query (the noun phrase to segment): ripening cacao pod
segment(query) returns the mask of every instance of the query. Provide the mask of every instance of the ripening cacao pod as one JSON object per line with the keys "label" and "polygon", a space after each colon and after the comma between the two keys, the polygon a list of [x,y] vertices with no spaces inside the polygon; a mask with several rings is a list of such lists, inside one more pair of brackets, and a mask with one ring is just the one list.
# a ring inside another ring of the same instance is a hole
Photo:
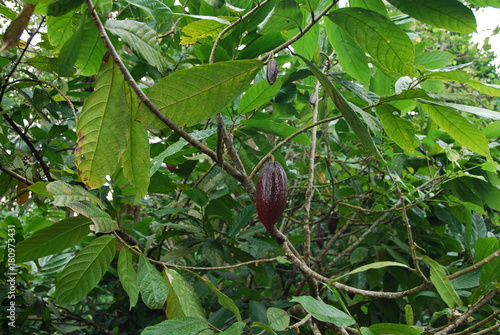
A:
{"label": "ripening cacao pod", "polygon": [[277,78],[279,70],[279,68],[275,59],[273,58],[268,62],[267,67],[266,75],[267,79],[267,80],[270,85],[273,85]]}
{"label": "ripening cacao pod", "polygon": [[339,222],[339,218],[338,214],[334,212],[329,217],[327,223],[329,231],[330,234],[334,235],[337,228]]}
{"label": "ripening cacao pod", "polygon": [[259,177],[256,192],[256,207],[258,216],[260,220],[268,230],[272,229],[283,213],[286,205],[288,189],[286,173],[282,167],[278,162],[270,161],[265,164]]}

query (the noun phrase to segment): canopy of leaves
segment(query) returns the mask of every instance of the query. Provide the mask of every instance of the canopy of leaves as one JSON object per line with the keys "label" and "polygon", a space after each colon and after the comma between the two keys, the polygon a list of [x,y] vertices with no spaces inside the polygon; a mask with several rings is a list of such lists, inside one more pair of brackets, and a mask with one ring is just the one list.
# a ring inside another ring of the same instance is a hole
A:
{"label": "canopy of leaves", "polygon": [[[18,2],[0,0],[2,43],[0,57],[0,235],[3,241],[0,279],[5,283],[2,306],[15,306],[15,312],[0,321],[3,333],[51,334],[364,334],[485,334],[499,331],[500,230],[500,80],[493,53],[470,42],[477,25],[475,7],[500,7],[499,0],[424,0],[412,1],[352,0],[341,7],[336,1],[304,0],[33,0]],[[278,162],[286,171],[288,187],[286,206],[275,227],[265,229],[255,210],[256,185],[261,168],[269,159]],[[268,61],[278,64],[277,77],[267,81]]]}

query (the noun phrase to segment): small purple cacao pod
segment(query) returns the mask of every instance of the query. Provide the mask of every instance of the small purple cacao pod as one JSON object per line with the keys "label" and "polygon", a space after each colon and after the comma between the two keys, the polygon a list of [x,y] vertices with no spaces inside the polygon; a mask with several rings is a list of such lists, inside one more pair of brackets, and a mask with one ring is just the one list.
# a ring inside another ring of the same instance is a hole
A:
{"label": "small purple cacao pod", "polygon": [[267,67],[266,75],[267,79],[267,80],[270,85],[273,85],[275,82],[277,78],[279,72],[279,68],[275,59],[273,58],[268,62]]}

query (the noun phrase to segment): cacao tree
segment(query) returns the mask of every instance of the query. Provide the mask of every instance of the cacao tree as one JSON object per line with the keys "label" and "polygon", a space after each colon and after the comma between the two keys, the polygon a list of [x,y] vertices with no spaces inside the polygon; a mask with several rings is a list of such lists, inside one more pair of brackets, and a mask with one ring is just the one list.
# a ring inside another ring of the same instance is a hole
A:
{"label": "cacao tree", "polygon": [[470,37],[477,29],[476,7],[500,7],[499,0],[335,1],[311,0],[1,0],[0,5],[3,38],[1,47],[0,208],[2,247],[2,331],[7,333],[68,334],[479,334],[496,333],[499,328],[500,232],[500,81],[492,52],[470,44]]}

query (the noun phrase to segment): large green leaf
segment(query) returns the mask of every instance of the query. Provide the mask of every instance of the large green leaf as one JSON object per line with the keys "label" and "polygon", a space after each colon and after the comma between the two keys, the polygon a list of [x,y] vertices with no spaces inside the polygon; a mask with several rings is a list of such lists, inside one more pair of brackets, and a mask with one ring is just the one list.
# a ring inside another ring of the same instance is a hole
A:
{"label": "large green leaf", "polygon": [[140,335],[166,335],[164,334],[173,335],[195,335],[200,334],[201,331],[209,326],[207,321],[202,319],[190,317],[184,317],[171,320],[167,320],[160,323],[156,325],[150,326],[146,328],[142,331]]}
{"label": "large green leaf", "polygon": [[75,30],[77,29],[79,22],[73,12],[71,12],[58,17],[53,17],[49,16],[47,19],[47,35],[48,39],[51,44],[55,48],[55,52],[56,56],[65,43],[69,38],[75,34]]}
{"label": "large green leaf", "polygon": [[317,300],[310,296],[300,296],[298,297],[294,297],[290,302],[296,302],[301,304],[305,310],[309,313],[315,318],[321,321],[330,322],[334,324],[339,327],[344,327],[349,326],[357,322],[354,319],[344,312],[336,308],[321,301]]}
{"label": "large green leaf", "polygon": [[155,67],[160,71],[164,71],[168,66],[164,56],[162,55],[160,46],[157,40],[157,33],[145,23],[132,20],[108,20],[105,25],[106,29],[123,40],[129,47],[149,64]]}
{"label": "large green leaf", "polygon": [[78,138],[75,151],[75,164],[83,183],[89,188],[96,188],[102,186],[106,181],[106,176],[114,174],[123,153],[127,148],[130,135],[128,131],[131,127],[131,119],[125,89],[126,84],[122,74],[114,62],[110,59],[102,65],[100,72],[95,84],[95,91],[86,99],[79,117],[76,128]]}
{"label": "large green leaf", "polygon": [[500,0],[470,0],[468,1],[476,5],[481,6],[488,7],[486,6],[499,7],[500,9]]}
{"label": "large green leaf", "polygon": [[367,150],[376,156],[380,156],[377,148],[365,124],[361,122],[360,118],[353,109],[350,104],[328,78],[314,65],[302,56],[296,55],[303,60],[320,82],[327,94],[331,98],[346,120],[360,141]]}
{"label": "large green leaf", "polygon": [[59,72],[64,75],[70,73],[75,64],[79,69],[79,74],[87,76],[93,75],[97,73],[103,56],[106,51],[95,25],[89,15],[87,14],[82,16],[79,27],[76,31],[64,44],[61,49],[58,60]]}
{"label": "large green leaf", "polygon": [[127,0],[127,2],[137,7],[142,9],[152,16],[155,20],[157,24],[160,24],[166,22],[171,18],[172,14],[172,10],[164,3],[160,0]]}
{"label": "large green leaf", "polygon": [[68,263],[62,272],[60,277],[56,285],[56,298],[59,303],[65,305],[69,305],[77,303],[96,286],[107,270],[114,257],[116,249],[116,241],[113,235],[104,235],[94,240],[72,259]]}
{"label": "large green leaf", "polygon": [[300,27],[302,23],[302,13],[299,6],[297,2],[293,0],[281,0],[277,5],[274,10],[275,11],[270,12],[268,18],[264,19],[263,25],[260,29],[260,34],[264,35],[268,33],[279,31],[290,30]]}
{"label": "large green leaf", "polygon": [[437,27],[465,34],[471,33],[476,31],[477,25],[473,11],[457,0],[414,0],[410,1],[392,0],[387,0],[393,5],[403,12],[421,21]]}
{"label": "large green leaf", "polygon": [[135,270],[133,265],[132,254],[127,248],[122,248],[120,251],[118,260],[117,265],[117,270],[120,281],[126,293],[128,294],[130,303],[130,309],[136,305],[139,297],[139,292],[137,274]]}
{"label": "large green leaf", "polygon": [[403,75],[414,76],[414,64],[415,52],[412,42],[405,32],[386,17],[376,12],[361,8],[340,8],[332,12],[328,17],[350,35],[355,42],[365,51],[373,57],[380,65],[386,69]]}
{"label": "large green leaf", "polygon": [[500,85],[491,84],[483,83],[478,80],[474,79],[472,79],[467,82],[468,86],[469,85],[480,92],[486,94],[497,97],[500,97]]}
{"label": "large green leaf", "polygon": [[45,256],[58,253],[77,244],[86,236],[90,233],[89,225],[91,222],[88,218],[82,217],[71,217],[73,218],[64,219],[37,231],[32,235],[26,239],[18,243],[16,247],[16,261],[20,263],[30,261]]}
{"label": "large green leaf", "polygon": [[54,198],[53,204],[56,206],[65,206],[69,202],[84,200],[89,202],[95,205],[99,205],[101,208],[105,208],[105,206],[99,198],[79,185],[71,185],[63,181],[59,180],[47,184],[46,189],[49,194]]}
{"label": "large green leaf", "polygon": [[454,55],[452,53],[445,51],[430,51],[432,52],[427,52],[420,55],[415,58],[415,65],[417,66],[421,65],[428,69],[438,69],[446,67],[454,59]]}
{"label": "large green leaf", "polygon": [[47,10],[47,14],[49,17],[52,16],[56,17],[61,16],[78,7],[82,5],[84,1],[82,0],[75,0],[71,1],[65,0],[56,0],[51,2],[49,2]]}
{"label": "large green leaf", "polygon": [[91,219],[94,224],[90,228],[97,233],[108,233],[113,231],[119,228],[115,220],[113,219],[106,213],[90,202],[85,200],[75,201],[66,203],[66,206],[70,208],[74,211]]}
{"label": "large green leaf", "polygon": [[423,108],[435,122],[451,136],[463,145],[471,150],[488,158],[491,159],[490,151],[488,145],[488,141],[485,135],[465,118],[453,109],[443,106],[427,104],[420,104]]}
{"label": "large green leaf", "polygon": [[222,30],[228,26],[228,24],[220,22],[213,20],[199,20],[188,24],[182,28],[182,34],[180,44],[191,44],[195,43],[201,39],[207,38],[211,38],[213,40],[217,37]]}
{"label": "large green leaf", "polygon": [[282,309],[273,307],[271,307],[267,309],[266,314],[271,328],[277,331],[282,331],[286,329],[290,322],[290,317],[288,313]]}
{"label": "large green leaf", "polygon": [[169,293],[167,299],[166,315],[168,319],[172,319],[182,317],[195,317],[201,319],[206,319],[205,313],[202,306],[198,295],[194,290],[190,283],[185,280],[176,270],[170,269],[164,269],[163,273],[169,288]]}
{"label": "large green leaf", "polygon": [[366,88],[369,86],[370,76],[370,71],[367,58],[364,51],[359,46],[347,33],[347,32],[329,20],[325,20],[328,38],[337,55],[338,61],[341,66],[349,75],[365,84]]}
{"label": "large green leaf", "polygon": [[148,308],[153,309],[158,309],[162,308],[166,301],[169,293],[169,287],[160,273],[149,261],[142,253],[139,259],[138,281],[139,289],[142,299]]}
{"label": "large green leaf", "polygon": [[[148,97],[160,110],[164,114],[177,124],[181,126],[191,126],[204,121],[219,112],[231,102],[246,89],[262,66],[262,62],[253,60],[243,60],[222,62],[194,67],[176,72],[158,81],[148,92]],[[166,126],[150,112],[143,104],[138,113],[139,120],[148,126],[161,129]]]}
{"label": "large green leaf", "polygon": [[459,297],[441,265],[429,257],[427,256],[422,256],[423,260],[429,264],[430,268],[430,280],[434,285],[439,294],[443,300],[448,306],[450,308],[454,308],[456,304],[458,306],[462,306],[462,302]]}
{"label": "large green leaf", "polygon": [[381,121],[388,136],[398,145],[403,149],[411,153],[412,153],[419,144],[418,138],[415,135],[415,127],[411,122],[400,117],[397,109],[391,105],[381,105],[376,107],[376,111],[379,116]]}
{"label": "large green leaf", "polygon": [[246,113],[260,107],[265,104],[270,102],[278,93],[281,87],[282,83],[281,78],[278,78],[275,83],[271,86],[265,79],[257,83],[252,85],[245,93],[241,99],[238,106],[238,114]]}

